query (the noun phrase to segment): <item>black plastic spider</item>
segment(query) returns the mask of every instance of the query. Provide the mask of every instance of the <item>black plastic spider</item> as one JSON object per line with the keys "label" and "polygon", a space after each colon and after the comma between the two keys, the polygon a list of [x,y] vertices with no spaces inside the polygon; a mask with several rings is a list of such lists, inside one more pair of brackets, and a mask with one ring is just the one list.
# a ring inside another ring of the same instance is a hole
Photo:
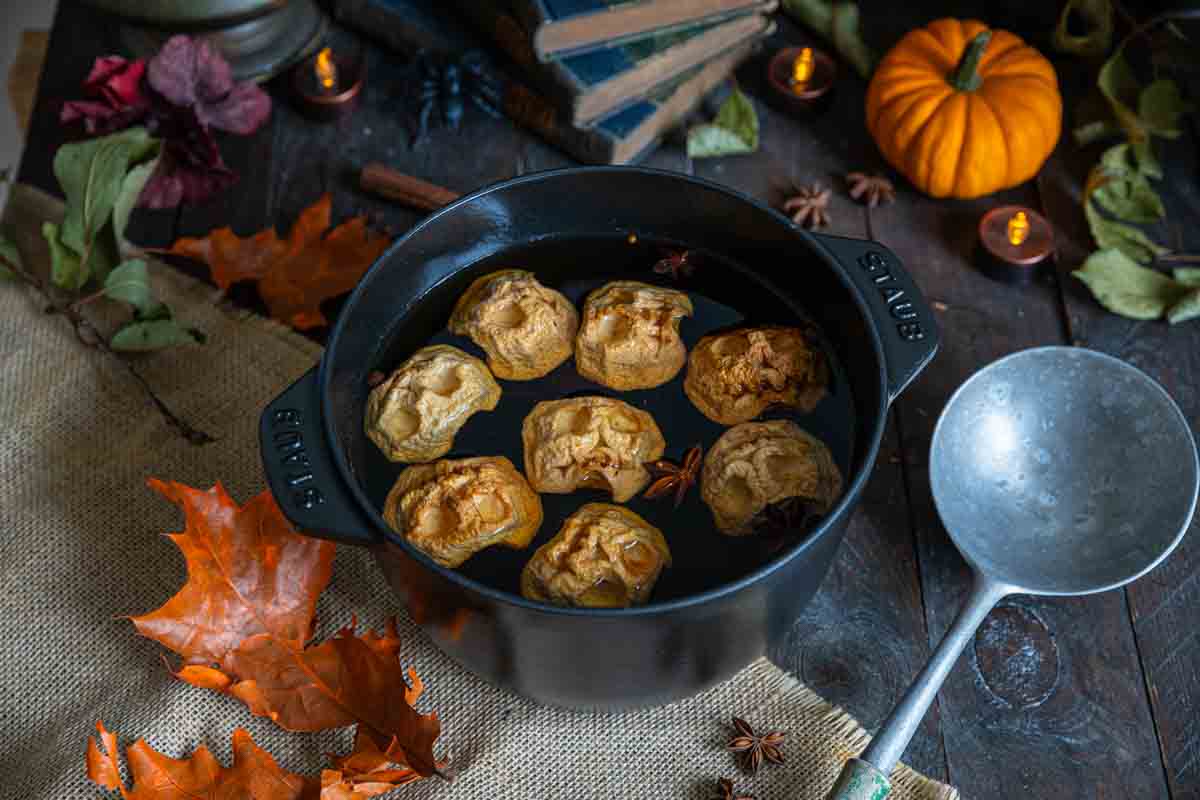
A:
{"label": "black plastic spider", "polygon": [[461,55],[421,51],[414,58],[415,75],[410,80],[409,94],[414,101],[415,111],[411,118],[414,144],[423,139],[428,131],[430,122],[440,117],[441,123],[453,130],[459,130],[464,113],[466,99],[491,116],[497,118],[502,117],[503,89],[501,81],[487,71],[487,66],[480,52],[471,51]]}

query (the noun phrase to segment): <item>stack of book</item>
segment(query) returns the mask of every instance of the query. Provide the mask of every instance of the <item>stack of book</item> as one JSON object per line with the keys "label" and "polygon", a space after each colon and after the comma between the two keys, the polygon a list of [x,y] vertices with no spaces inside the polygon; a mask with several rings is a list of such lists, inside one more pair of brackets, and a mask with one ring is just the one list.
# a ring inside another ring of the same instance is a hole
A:
{"label": "stack of book", "polygon": [[337,0],[335,8],[337,19],[401,49],[455,49],[486,41],[491,58],[505,73],[503,111],[511,118],[585,163],[618,164],[639,160],[688,115],[709,91],[718,86],[775,26],[769,17],[778,0]]}

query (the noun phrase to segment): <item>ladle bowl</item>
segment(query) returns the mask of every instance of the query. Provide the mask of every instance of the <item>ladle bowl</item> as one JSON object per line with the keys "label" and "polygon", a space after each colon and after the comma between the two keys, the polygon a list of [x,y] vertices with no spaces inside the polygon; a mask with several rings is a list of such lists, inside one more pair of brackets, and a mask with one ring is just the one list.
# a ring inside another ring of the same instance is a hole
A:
{"label": "ladle bowl", "polygon": [[1123,586],[1159,565],[1179,543],[1193,518],[1200,484],[1200,463],[1188,421],[1164,389],[1141,370],[1106,354],[1075,347],[1044,347],[1014,353],[979,370],[950,397],[934,430],[929,461],[930,481],[935,504],[950,537],[975,573],[970,597],[931,658],[860,758],[849,760],[830,795],[831,800],[881,800],[890,790],[887,776],[900,757],[951,668],[989,611],[1006,595],[1018,593],[1058,596],[1090,594]]}

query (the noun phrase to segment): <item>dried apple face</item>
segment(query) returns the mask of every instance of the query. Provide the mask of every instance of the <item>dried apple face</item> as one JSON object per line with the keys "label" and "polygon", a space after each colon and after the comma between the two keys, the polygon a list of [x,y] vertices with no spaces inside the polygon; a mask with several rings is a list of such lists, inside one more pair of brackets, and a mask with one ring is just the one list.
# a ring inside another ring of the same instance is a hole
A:
{"label": "dried apple face", "polygon": [[564,295],[539,283],[531,272],[519,270],[501,270],[475,280],[456,304],[449,323],[451,332],[469,337],[487,353],[488,365],[497,377],[509,380],[529,380],[544,376],[571,356],[579,320],[578,312]]}
{"label": "dried apple face", "polygon": [[758,326],[703,337],[691,351],[684,387],[685,392],[696,408],[711,420],[724,425],[733,425],[751,420],[773,404],[785,405],[810,412],[825,394],[829,378],[828,366],[824,356],[809,336],[799,328],[779,326]]}
{"label": "dried apple face", "polygon": [[528,599],[564,606],[615,608],[645,604],[661,571],[672,562],[668,546],[661,532],[636,514],[621,506],[604,503],[588,503],[566,519],[559,532],[548,542],[537,550],[521,574],[521,593]]}
{"label": "dried apple face", "polygon": [[826,515],[841,495],[842,478],[827,447],[794,423],[784,420],[740,424],[728,429],[710,449],[705,459],[701,479],[701,496],[711,510],[716,527],[725,534],[739,536],[753,533],[755,519],[767,506],[791,498],[798,498],[812,514]]}
{"label": "dried apple face", "polygon": [[480,457],[455,460],[442,460],[429,464],[410,466],[402,472],[386,498],[383,517],[394,530],[440,565],[451,568],[459,566],[473,554],[493,544],[502,544],[517,549],[526,547],[534,537],[544,518],[540,498],[508,459],[501,457]]}
{"label": "dried apple face", "polygon": [[643,463],[661,458],[665,447],[665,440],[651,415],[619,400],[602,397],[583,397],[538,403],[525,419],[522,428],[525,468],[531,484],[538,492],[565,494],[582,487],[611,490],[614,502],[624,502],[635,496],[651,479]]}
{"label": "dried apple face", "polygon": [[411,463],[431,461],[450,451],[456,434],[476,411],[495,409],[501,395],[501,389],[482,361],[452,346],[434,345],[419,350],[369,393],[364,422],[366,434],[391,461]]}
{"label": "dried apple face", "polygon": [[693,313],[693,305],[685,293],[633,281],[610,282],[589,294],[584,304],[581,324],[575,344],[576,363],[579,374],[588,379],[617,390],[643,389],[658,386],[671,380],[685,364],[687,353],[679,333],[680,319]]}

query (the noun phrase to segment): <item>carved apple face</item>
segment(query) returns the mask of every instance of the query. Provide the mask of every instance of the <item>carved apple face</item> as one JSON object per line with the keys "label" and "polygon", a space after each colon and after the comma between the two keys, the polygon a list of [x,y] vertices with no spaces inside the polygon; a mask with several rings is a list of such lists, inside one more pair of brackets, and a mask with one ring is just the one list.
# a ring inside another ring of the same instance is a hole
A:
{"label": "carved apple face", "polygon": [[714,421],[728,426],[751,420],[772,405],[784,405],[810,412],[825,394],[829,378],[828,364],[812,337],[799,328],[779,326],[758,326],[702,337],[690,354],[684,390],[697,409]]}
{"label": "carved apple face", "polygon": [[564,295],[539,283],[531,272],[519,270],[504,270],[486,275],[474,281],[455,306],[448,326],[453,333],[468,336],[486,352],[489,366],[497,377],[509,380],[528,380],[544,376],[571,356],[579,320],[577,311]]}
{"label": "carved apple face", "polygon": [[583,377],[617,390],[646,389],[666,383],[676,375],[686,361],[686,350],[679,333],[681,318],[692,315],[693,307],[686,293],[632,281],[617,281],[605,285],[589,294],[583,308],[582,320],[575,344],[577,370]]}
{"label": "carved apple face", "polygon": [[621,506],[604,503],[588,503],[566,519],[559,532],[536,552],[522,571],[521,592],[526,598],[559,605],[587,607],[626,607],[645,603],[663,569],[670,564],[671,557],[667,543],[661,532],[636,514]]}
{"label": "carved apple face", "polygon": [[569,493],[581,488],[595,488],[611,491],[615,502],[624,502],[635,496],[651,479],[643,464],[661,458],[665,447],[665,440],[651,415],[620,400],[602,397],[583,397],[538,403],[524,421],[522,428],[525,469],[531,483],[540,493]]}
{"label": "carved apple face", "polygon": [[701,479],[701,497],[711,510],[715,525],[724,533],[737,536],[753,534],[756,518],[769,506],[795,497],[804,502],[815,516],[827,514],[842,493],[842,478],[827,447],[794,423],[786,420],[742,423],[727,430],[710,449],[705,459]]}
{"label": "carved apple face", "polygon": [[508,459],[501,457],[481,457],[455,460],[442,460],[430,464],[410,466],[403,471],[386,498],[383,516],[391,527],[442,566],[455,568],[477,552],[495,543],[519,549],[529,545],[541,524],[543,517],[541,500]]}
{"label": "carved apple face", "polygon": [[364,424],[368,436],[391,461],[411,463],[431,461],[450,451],[456,434],[475,412],[495,409],[501,395],[501,389],[483,362],[452,346],[434,345],[419,350],[369,393]]}

